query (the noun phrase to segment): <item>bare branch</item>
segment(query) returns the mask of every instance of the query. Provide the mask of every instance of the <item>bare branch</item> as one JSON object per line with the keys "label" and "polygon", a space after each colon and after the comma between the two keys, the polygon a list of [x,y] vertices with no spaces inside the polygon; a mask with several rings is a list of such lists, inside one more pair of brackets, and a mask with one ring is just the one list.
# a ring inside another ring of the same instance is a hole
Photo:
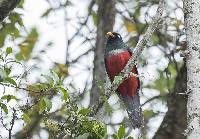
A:
{"label": "bare branch", "polygon": [[67,64],[73,64],[77,62],[79,60],[84,56],[88,55],[90,52],[94,51],[94,48],[92,48],[88,50],[87,51],[80,55],[76,58],[70,61],[67,61]]}
{"label": "bare branch", "polygon": [[11,119],[10,125],[10,129],[8,130],[9,132],[9,139],[13,138],[12,137],[12,132],[15,121],[16,117],[16,111],[13,107],[12,121]]}
{"label": "bare branch", "polygon": [[142,107],[148,103],[156,99],[163,98],[161,97],[166,97],[168,95],[164,96],[159,95],[155,96],[149,99],[142,104],[141,103],[141,107]]}
{"label": "bare branch", "polygon": [[0,0],[0,22],[2,22],[4,18],[8,15],[9,12],[15,8],[20,1],[21,0]]}

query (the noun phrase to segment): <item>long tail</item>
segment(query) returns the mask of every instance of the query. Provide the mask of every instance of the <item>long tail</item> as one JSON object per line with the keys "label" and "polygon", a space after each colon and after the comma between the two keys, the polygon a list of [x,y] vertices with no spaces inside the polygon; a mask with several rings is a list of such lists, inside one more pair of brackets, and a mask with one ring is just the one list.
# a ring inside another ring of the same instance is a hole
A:
{"label": "long tail", "polygon": [[128,96],[123,96],[121,95],[123,101],[126,108],[127,112],[132,124],[133,128],[140,128],[143,124],[143,119],[142,110],[140,104],[139,93],[137,92],[133,97],[126,95]]}

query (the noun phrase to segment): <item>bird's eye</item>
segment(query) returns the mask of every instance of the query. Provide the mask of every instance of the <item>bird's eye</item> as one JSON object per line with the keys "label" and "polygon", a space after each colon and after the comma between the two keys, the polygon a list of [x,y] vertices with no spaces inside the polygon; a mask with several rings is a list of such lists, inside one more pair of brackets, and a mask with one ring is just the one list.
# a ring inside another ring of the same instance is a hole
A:
{"label": "bird's eye", "polygon": [[117,34],[117,37],[121,39],[122,38],[121,35]]}

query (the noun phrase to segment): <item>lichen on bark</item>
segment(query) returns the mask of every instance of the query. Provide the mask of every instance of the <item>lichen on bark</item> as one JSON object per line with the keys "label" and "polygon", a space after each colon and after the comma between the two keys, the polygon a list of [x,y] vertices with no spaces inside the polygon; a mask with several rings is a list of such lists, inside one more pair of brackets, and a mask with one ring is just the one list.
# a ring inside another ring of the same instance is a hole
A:
{"label": "lichen on bark", "polygon": [[187,44],[187,48],[188,54],[186,58],[187,68],[187,91],[188,95],[187,110],[187,119],[188,123],[186,133],[188,139],[190,139],[199,138],[200,134],[200,83],[200,75],[199,71],[200,63],[200,35],[200,1],[198,0],[184,0],[183,3],[184,7],[185,27]]}

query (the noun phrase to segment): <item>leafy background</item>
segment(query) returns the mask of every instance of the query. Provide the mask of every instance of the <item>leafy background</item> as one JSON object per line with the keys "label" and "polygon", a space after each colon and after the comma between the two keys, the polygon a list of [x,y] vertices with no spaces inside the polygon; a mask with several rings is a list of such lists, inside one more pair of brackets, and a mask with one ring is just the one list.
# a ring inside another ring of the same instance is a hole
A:
{"label": "leafy background", "polygon": [[[14,138],[23,138],[27,137],[36,138],[112,138],[116,139],[129,138],[151,138],[156,136],[160,132],[155,132],[162,127],[162,122],[165,120],[166,114],[173,106],[169,105],[169,97],[174,91],[176,87],[176,83],[184,80],[175,80],[183,65],[183,58],[175,51],[185,39],[183,22],[182,1],[168,1],[164,16],[164,20],[157,31],[153,35],[149,44],[141,56],[138,65],[141,82],[141,100],[145,121],[144,128],[137,130],[133,130],[130,125],[125,111],[116,94],[112,94],[110,98],[105,104],[105,110],[98,113],[97,116],[91,116],[92,110],[89,106],[90,102],[90,90],[92,86],[93,72],[93,62],[96,45],[97,28],[98,20],[98,11],[99,1],[57,0],[38,0],[30,1],[26,0],[20,2],[17,8],[1,23],[0,30],[0,45],[1,49],[0,56],[0,83],[1,93],[0,97],[1,117],[1,128],[0,133],[2,138],[8,137],[10,132]],[[114,30],[120,33],[129,47],[134,47],[150,23],[158,5],[158,1],[154,0],[149,1],[129,0],[122,1],[118,0],[115,5],[116,11]],[[97,79],[95,82],[103,93],[104,84]],[[181,135],[184,131],[179,132]]]}

